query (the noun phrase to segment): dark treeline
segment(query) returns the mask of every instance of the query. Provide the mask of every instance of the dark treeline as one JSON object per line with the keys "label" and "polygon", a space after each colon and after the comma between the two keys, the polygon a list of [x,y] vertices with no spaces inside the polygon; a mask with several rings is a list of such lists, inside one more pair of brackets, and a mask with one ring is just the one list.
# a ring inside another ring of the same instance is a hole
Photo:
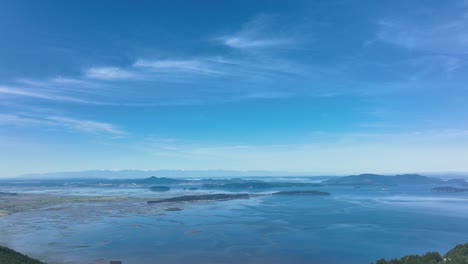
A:
{"label": "dark treeline", "polygon": [[0,246],[0,263],[3,264],[46,264],[42,262],[31,258],[27,256],[5,247]]}
{"label": "dark treeline", "polygon": [[437,252],[429,252],[421,256],[419,255],[413,255],[405,256],[399,259],[394,259],[388,260],[382,259],[377,261],[375,264],[436,264],[440,263],[449,264],[468,264],[468,243],[464,244],[461,244],[452,249],[443,256],[442,256]]}

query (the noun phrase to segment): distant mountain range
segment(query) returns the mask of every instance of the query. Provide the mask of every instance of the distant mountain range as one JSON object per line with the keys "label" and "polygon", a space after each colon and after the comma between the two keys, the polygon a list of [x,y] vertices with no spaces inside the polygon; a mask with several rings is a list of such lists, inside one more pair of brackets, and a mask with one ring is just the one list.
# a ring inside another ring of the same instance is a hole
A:
{"label": "distant mountain range", "polygon": [[432,184],[443,183],[444,181],[438,178],[429,177],[416,174],[407,174],[391,176],[387,176],[374,174],[363,174],[359,175],[355,175],[349,176],[330,179],[323,182],[321,184],[332,185],[393,185],[397,185],[401,184],[405,185],[418,184]]}
{"label": "distant mountain range", "polygon": [[59,179],[63,178],[74,179],[99,178],[120,179],[142,178],[154,176],[157,177],[196,178],[223,177],[238,177],[261,176],[310,176],[310,173],[296,173],[277,171],[246,171],[224,170],[89,170],[87,171],[65,172],[41,173],[25,174],[17,177],[17,178],[28,179]]}
{"label": "distant mountain range", "polygon": [[[364,174],[338,177],[298,176],[288,177],[281,174],[281,177],[265,176],[264,172],[213,171],[89,171],[85,172],[44,174],[27,175],[17,179],[5,180],[1,184],[40,186],[74,186],[78,187],[95,186],[121,186],[126,185],[137,186],[160,186],[164,187],[190,184],[190,187],[206,189],[235,190],[247,190],[304,187],[337,186],[386,186],[431,184],[441,187],[464,188],[468,187],[468,181],[464,179],[444,179],[416,174],[406,174],[389,176],[374,174]],[[147,177],[144,175],[152,175]]]}
{"label": "distant mountain range", "polygon": [[324,177],[302,176],[287,174],[283,172],[259,171],[238,171],[216,170],[123,170],[119,171],[101,170],[93,171],[68,172],[22,175],[9,183],[16,185],[15,181],[21,180],[20,184],[52,186],[71,185],[76,186],[133,185],[164,185],[196,184],[196,188],[230,190],[245,190],[302,187],[337,186],[352,186],[356,187],[365,186],[386,186],[432,184],[441,187],[466,188],[468,183],[465,179],[448,177],[444,178],[430,177],[417,174],[404,174],[391,176],[375,174],[365,174],[337,177]]}

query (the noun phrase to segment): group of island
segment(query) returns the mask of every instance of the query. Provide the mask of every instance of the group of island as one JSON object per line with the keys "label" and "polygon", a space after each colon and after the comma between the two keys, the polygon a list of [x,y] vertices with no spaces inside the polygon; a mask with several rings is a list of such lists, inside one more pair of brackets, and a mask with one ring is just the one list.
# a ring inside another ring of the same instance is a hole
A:
{"label": "group of island", "polygon": [[[320,196],[325,197],[334,195],[329,190],[333,187],[346,188],[353,192],[359,192],[366,188],[390,188],[394,186],[414,186],[437,195],[460,195],[464,192],[468,192],[468,181],[460,178],[447,179],[411,174],[387,176],[372,174],[362,174],[339,177],[322,177],[303,180],[278,180],[273,177],[268,179],[246,178],[214,178],[202,179],[158,177],[153,176],[145,178],[121,179],[88,178],[84,179],[8,179],[0,180],[0,216],[6,216],[11,214],[33,210],[39,210],[53,206],[80,203],[96,203],[131,202],[153,207],[160,206],[166,211],[179,212],[185,204],[200,203],[271,196],[277,197],[288,196]],[[457,246],[443,256],[436,252],[431,252],[421,256],[415,255],[389,260],[379,259],[375,264],[426,263],[468,264],[468,244]],[[73,188],[105,188],[143,190],[150,196],[112,195],[68,195],[29,191],[40,189]],[[42,263],[5,247],[0,247],[0,263],[26,263],[37,264]]]}
{"label": "group of island", "polygon": [[[154,177],[131,179],[104,179],[100,178],[82,179],[51,179],[35,180],[19,179],[1,180],[0,197],[0,216],[58,204],[69,203],[81,203],[127,201],[140,201],[149,204],[214,201],[222,201],[236,199],[246,199],[263,196],[299,195],[318,196],[328,196],[333,194],[319,189],[323,187],[332,186],[342,186],[357,189],[367,186],[386,187],[401,185],[423,185],[431,186],[431,191],[439,193],[456,193],[468,191],[468,182],[463,179],[442,180],[441,178],[429,177],[416,174],[409,174],[389,176],[370,174],[362,174],[342,177],[329,177],[317,182],[291,181],[283,180],[278,182],[273,177],[269,180],[250,178],[227,178],[189,179],[158,177]],[[139,188],[148,190],[155,193],[154,199],[118,195],[114,196],[59,195],[26,193],[22,192],[23,187],[35,188],[46,187],[53,188],[57,187],[78,188],[95,187],[104,188]],[[170,196],[171,190],[185,190],[184,195]],[[166,193],[162,197],[157,193]]]}

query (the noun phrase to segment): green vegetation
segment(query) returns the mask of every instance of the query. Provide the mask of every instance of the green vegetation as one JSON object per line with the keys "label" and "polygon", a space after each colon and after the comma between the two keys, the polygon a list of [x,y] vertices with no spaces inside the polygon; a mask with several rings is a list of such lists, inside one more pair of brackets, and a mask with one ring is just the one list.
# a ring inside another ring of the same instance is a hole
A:
{"label": "green vegetation", "polygon": [[376,264],[435,264],[439,263],[450,264],[468,264],[468,243],[464,244],[461,244],[452,249],[443,256],[436,252],[430,252],[425,254],[421,256],[417,255],[412,255],[403,257],[399,259],[394,259],[388,260],[382,259],[377,261]]}
{"label": "green vegetation", "polygon": [[46,263],[31,258],[6,247],[4,247],[0,246],[0,263],[11,264],[44,264]]}
{"label": "green vegetation", "polygon": [[466,244],[461,244],[452,249],[443,257],[449,261],[446,263],[468,264],[468,243],[464,243]]}

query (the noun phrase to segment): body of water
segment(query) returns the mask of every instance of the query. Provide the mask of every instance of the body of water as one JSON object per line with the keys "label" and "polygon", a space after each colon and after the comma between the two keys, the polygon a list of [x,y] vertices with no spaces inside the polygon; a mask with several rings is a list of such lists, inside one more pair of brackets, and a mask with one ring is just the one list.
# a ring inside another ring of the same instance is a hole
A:
{"label": "body of water", "polygon": [[[0,242],[22,252],[52,263],[106,263],[110,260],[122,260],[124,264],[175,263],[309,263],[340,264],[369,263],[383,257],[390,258],[410,254],[419,254],[434,250],[443,253],[459,243],[468,242],[468,193],[431,193],[432,186],[404,187],[364,187],[357,189],[350,187],[321,187],[315,189],[332,192],[331,196],[263,196],[250,199],[200,203],[148,205],[144,202],[122,202],[95,204],[66,204],[0,218]],[[180,207],[183,211],[165,211],[169,207]],[[118,189],[110,191],[107,187],[106,192],[118,193]]]}

